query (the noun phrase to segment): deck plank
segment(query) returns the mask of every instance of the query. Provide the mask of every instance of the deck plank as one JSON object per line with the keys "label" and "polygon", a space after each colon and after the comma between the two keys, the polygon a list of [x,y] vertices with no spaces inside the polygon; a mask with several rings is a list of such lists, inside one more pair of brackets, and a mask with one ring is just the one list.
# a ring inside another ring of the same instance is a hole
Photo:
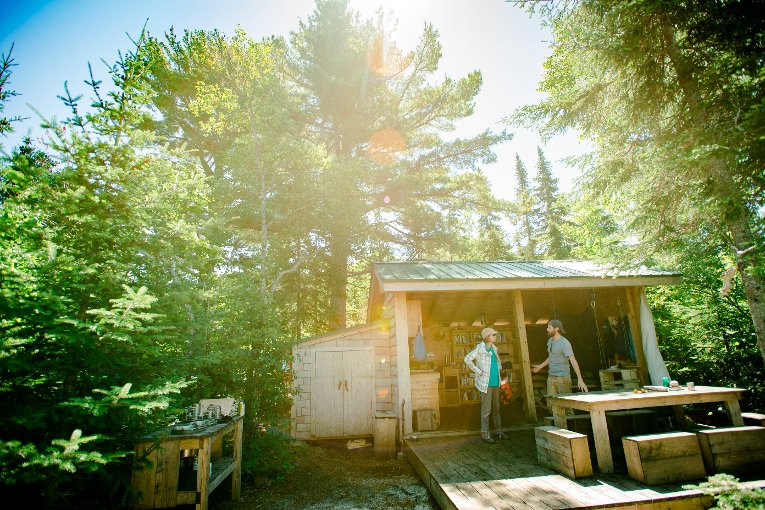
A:
{"label": "deck plank", "polygon": [[684,490],[679,483],[649,487],[630,480],[625,473],[597,474],[591,478],[573,480],[537,462],[533,430],[516,430],[511,433],[511,441],[499,441],[494,445],[483,443],[478,435],[421,438],[405,443],[406,456],[415,455],[432,482],[425,484],[433,491],[441,491],[436,500],[448,502],[448,508],[471,510],[561,510],[567,508],[611,508],[628,507],[645,509],[682,505],[684,509],[697,507],[698,492]]}

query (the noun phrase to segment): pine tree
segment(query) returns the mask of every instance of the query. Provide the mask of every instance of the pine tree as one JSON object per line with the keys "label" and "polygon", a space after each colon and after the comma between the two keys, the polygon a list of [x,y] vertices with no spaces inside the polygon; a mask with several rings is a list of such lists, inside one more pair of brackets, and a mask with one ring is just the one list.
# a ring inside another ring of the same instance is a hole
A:
{"label": "pine tree", "polygon": [[536,222],[533,215],[534,209],[532,190],[529,185],[527,168],[516,152],[515,165],[515,175],[517,183],[514,204],[513,202],[511,217],[516,228],[515,239],[519,254],[523,259],[532,260],[536,258]]}
{"label": "pine tree", "polygon": [[481,85],[481,73],[473,72],[461,79],[434,79],[441,55],[437,32],[427,24],[416,50],[406,55],[392,43],[381,14],[377,22],[363,21],[349,8],[347,0],[319,0],[315,10],[292,37],[294,75],[297,83],[306,93],[316,139],[329,155],[328,165],[322,170],[321,211],[324,220],[330,295],[329,328],[344,327],[349,263],[361,253],[394,251],[410,256],[421,256],[453,243],[455,231],[463,225],[465,211],[471,211],[489,196],[486,179],[475,172],[479,164],[492,161],[495,157],[490,148],[507,136],[487,131],[469,139],[446,140],[442,134],[453,130],[456,121],[472,114],[474,99]]}
{"label": "pine tree", "polygon": [[570,257],[570,245],[564,237],[562,229],[566,221],[566,207],[561,202],[561,197],[558,187],[558,179],[553,175],[551,166],[540,147],[537,147],[537,162],[536,167],[537,171],[534,181],[534,187],[533,191],[535,204],[533,214],[537,222],[536,243],[537,248],[544,258],[553,259],[564,259]]}

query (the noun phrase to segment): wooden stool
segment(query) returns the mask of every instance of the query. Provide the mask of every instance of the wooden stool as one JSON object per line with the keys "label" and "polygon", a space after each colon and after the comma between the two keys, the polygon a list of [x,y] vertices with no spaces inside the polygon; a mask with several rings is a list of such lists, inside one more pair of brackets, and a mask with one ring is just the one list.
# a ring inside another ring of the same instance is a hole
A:
{"label": "wooden stool", "polygon": [[695,434],[686,432],[667,433],[635,436],[627,436],[622,439],[628,473],[633,480],[649,485],[693,480],[705,477],[706,474],[699,444]]}
{"label": "wooden stool", "polygon": [[702,430],[697,433],[702,455],[708,474],[723,472],[731,474],[745,474],[765,471],[765,428],[757,426],[745,426]]}
{"label": "wooden stool", "polygon": [[539,462],[572,478],[578,478],[592,476],[593,472],[587,436],[565,429],[561,429],[551,426],[537,426],[535,430],[535,437]]}

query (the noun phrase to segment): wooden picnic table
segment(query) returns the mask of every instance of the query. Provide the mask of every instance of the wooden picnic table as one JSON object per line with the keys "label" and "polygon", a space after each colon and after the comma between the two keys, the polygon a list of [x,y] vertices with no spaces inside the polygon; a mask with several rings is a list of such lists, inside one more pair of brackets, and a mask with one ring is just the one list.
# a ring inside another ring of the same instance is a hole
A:
{"label": "wooden picnic table", "polygon": [[602,391],[553,395],[547,397],[552,407],[555,426],[565,429],[567,424],[566,409],[573,409],[585,411],[590,413],[598,466],[602,473],[613,473],[613,461],[606,420],[606,411],[622,410],[666,406],[672,406],[679,423],[682,424],[685,416],[682,406],[688,404],[723,402],[732,425],[743,426],[743,422],[739,402],[745,389],[720,387],[696,386],[695,390],[689,390],[683,387],[676,391],[650,391],[646,393],[635,393],[631,390],[615,391]]}

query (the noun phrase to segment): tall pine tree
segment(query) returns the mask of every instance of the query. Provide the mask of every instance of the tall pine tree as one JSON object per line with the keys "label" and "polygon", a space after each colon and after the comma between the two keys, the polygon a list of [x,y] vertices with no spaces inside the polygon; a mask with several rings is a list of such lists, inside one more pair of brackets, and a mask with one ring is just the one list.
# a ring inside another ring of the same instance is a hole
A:
{"label": "tall pine tree", "polygon": [[528,173],[525,165],[516,152],[515,165],[515,176],[517,185],[516,187],[515,200],[511,207],[511,213],[512,221],[516,229],[514,238],[519,255],[524,259],[528,260],[532,260],[536,258],[536,222],[534,216],[534,198],[532,194],[532,190],[529,184]]}
{"label": "tall pine tree", "polygon": [[561,196],[558,187],[558,180],[553,174],[551,166],[540,147],[537,147],[537,162],[536,167],[537,171],[534,181],[534,206],[533,213],[537,226],[535,244],[541,256],[550,259],[564,259],[569,257],[571,252],[570,243],[564,238],[563,229],[566,222],[566,215],[567,207],[561,200]]}

